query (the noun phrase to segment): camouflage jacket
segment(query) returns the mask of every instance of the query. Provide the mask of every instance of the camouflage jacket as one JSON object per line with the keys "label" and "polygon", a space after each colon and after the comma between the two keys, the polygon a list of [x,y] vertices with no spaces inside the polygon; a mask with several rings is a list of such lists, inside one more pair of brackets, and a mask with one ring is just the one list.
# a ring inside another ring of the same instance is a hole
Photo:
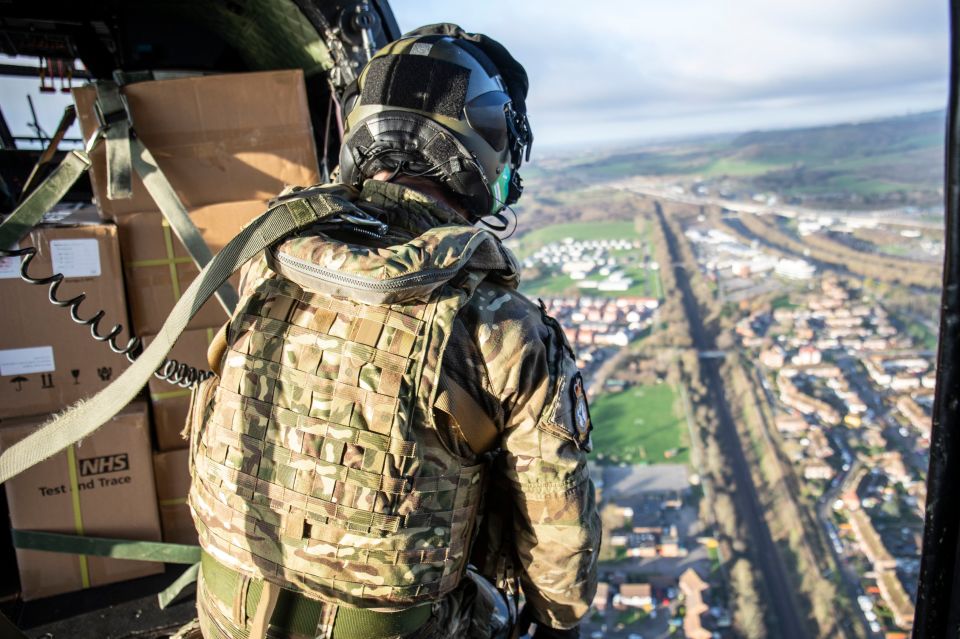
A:
{"label": "camouflage jacket", "polygon": [[[490,458],[494,471],[487,493],[479,538],[475,542],[473,560],[492,578],[506,564],[512,564],[537,619],[555,628],[573,627],[588,612],[596,587],[596,560],[600,542],[600,524],[586,462],[589,445],[589,415],[573,353],[558,324],[506,282],[484,280],[456,318],[440,370],[467,390],[496,426],[499,435],[495,453],[477,454],[455,421],[436,420],[440,440],[452,452],[478,464]],[[404,243],[439,225],[466,224],[461,215],[418,192],[396,184],[367,180],[357,201],[376,210],[377,217],[389,225],[388,235],[363,242],[377,248]],[[240,292],[271,273],[263,260],[252,262],[245,272]]]}

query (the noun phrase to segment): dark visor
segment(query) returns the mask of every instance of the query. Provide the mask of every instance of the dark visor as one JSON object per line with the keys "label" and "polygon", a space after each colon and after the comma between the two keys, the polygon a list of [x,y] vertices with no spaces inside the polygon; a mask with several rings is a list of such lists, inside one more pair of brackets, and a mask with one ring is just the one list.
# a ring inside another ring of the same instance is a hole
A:
{"label": "dark visor", "polygon": [[508,129],[506,111],[507,106],[510,102],[510,98],[505,92],[493,91],[481,95],[468,102],[464,108],[466,119],[471,128],[478,132],[496,151],[502,151],[508,143]]}

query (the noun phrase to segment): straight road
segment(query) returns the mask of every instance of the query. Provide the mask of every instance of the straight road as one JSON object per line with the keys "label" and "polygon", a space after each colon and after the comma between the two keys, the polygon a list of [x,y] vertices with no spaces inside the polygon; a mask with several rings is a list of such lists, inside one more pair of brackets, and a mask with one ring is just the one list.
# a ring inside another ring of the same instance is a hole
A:
{"label": "straight road", "polygon": [[[719,425],[717,437],[739,489],[731,493],[739,518],[749,530],[749,539],[743,540],[754,549],[755,567],[761,571],[768,594],[762,597],[776,619],[776,627],[769,629],[773,635],[783,639],[809,639],[808,622],[801,614],[797,595],[790,581],[788,573],[770,532],[730,410],[725,398],[723,379],[720,374],[721,359],[701,359],[700,366],[702,380],[708,391],[708,397],[717,414]],[[691,338],[696,348],[701,351],[716,350],[715,340],[705,331],[702,318],[685,269],[681,266],[677,239],[666,223],[661,206],[658,201],[655,205],[658,222],[662,224],[682,301],[691,329]]]}

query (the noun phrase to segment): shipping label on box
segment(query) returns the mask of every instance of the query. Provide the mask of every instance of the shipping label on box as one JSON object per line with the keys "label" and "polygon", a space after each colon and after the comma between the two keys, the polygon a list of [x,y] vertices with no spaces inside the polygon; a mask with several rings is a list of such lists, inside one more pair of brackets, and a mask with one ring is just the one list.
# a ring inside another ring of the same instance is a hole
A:
{"label": "shipping label on box", "polygon": [[198,545],[198,534],[193,521],[187,501],[190,486],[189,463],[189,450],[183,449],[166,452],[154,453],[154,465],[157,488],[157,498],[163,533],[164,542]]}
{"label": "shipping label on box", "polygon": [[[187,448],[189,442],[181,436],[189,410],[191,391],[152,376],[148,384],[149,395],[153,411],[153,420],[156,436],[157,448],[161,451]],[[180,337],[167,357],[198,370],[209,370],[206,354],[208,348],[220,326],[216,327],[186,330]],[[144,340],[147,347],[153,339],[153,336],[146,336]]]}
{"label": "shipping label on box", "polygon": [[[32,285],[19,279],[20,258],[5,258],[0,266],[0,298],[4,304],[0,316],[0,418],[36,415],[57,411],[80,399],[91,396],[115,379],[129,364],[125,357],[112,352],[107,344],[91,339],[90,328],[70,320],[70,309],[52,305],[48,299],[49,286]],[[65,278],[57,290],[57,299],[68,300],[82,294],[86,297],[79,306],[79,317],[90,318],[101,310],[105,313],[98,330],[105,335],[116,323],[128,327],[116,225],[102,223],[91,207],[68,216],[57,224],[38,226],[20,243],[21,247],[34,246],[38,252],[28,266],[29,275],[39,278],[62,272]],[[120,337],[120,345],[125,345],[131,334],[126,330]]]}
{"label": "shipping label on box", "polygon": [[[120,242],[124,265],[131,320],[137,335],[156,334],[180,297],[199,272],[189,255],[160,214],[155,211],[128,214],[118,218]],[[202,207],[190,211],[190,216],[213,253],[217,253],[238,234],[247,223],[265,211],[267,207],[263,201],[230,202]],[[215,298],[211,298],[188,324],[188,328],[200,328],[223,324],[227,319],[227,313]],[[237,288],[239,282],[239,275],[235,273],[230,282]]]}
{"label": "shipping label on box", "polygon": [[[219,202],[272,198],[287,185],[311,185],[319,181],[316,147],[301,69],[198,77],[142,82],[127,85],[123,89],[136,133],[153,156],[186,207],[193,208]],[[157,209],[136,173],[132,177],[132,198],[112,200],[106,198],[106,145],[100,144],[91,154],[91,176],[98,205],[107,217]],[[92,85],[73,89],[80,125],[85,140],[89,140],[99,126],[95,111],[96,90]]]}
{"label": "shipping label on box", "polygon": [[[145,402],[135,402],[92,434],[51,458],[28,469],[5,483],[12,527],[16,530],[50,532],[146,541],[160,541],[160,523],[156,504],[153,466],[149,440],[147,408]],[[29,600],[162,572],[164,566],[160,563],[16,549],[23,600]],[[34,431],[48,416],[0,421],[0,450],[4,450]]]}

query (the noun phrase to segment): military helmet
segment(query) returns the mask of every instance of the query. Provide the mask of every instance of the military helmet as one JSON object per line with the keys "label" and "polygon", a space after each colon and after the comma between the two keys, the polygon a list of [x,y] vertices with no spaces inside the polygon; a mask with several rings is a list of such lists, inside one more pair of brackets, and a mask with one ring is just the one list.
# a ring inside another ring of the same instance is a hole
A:
{"label": "military helmet", "polygon": [[442,24],[425,26],[382,48],[361,71],[355,89],[344,100],[346,128],[340,158],[341,181],[356,185],[381,171],[436,178],[459,198],[465,209],[478,218],[501,210],[518,199],[523,189],[517,170],[528,153],[533,139],[526,113],[527,76],[524,70],[501,45],[483,35],[465,33],[456,25]]}

